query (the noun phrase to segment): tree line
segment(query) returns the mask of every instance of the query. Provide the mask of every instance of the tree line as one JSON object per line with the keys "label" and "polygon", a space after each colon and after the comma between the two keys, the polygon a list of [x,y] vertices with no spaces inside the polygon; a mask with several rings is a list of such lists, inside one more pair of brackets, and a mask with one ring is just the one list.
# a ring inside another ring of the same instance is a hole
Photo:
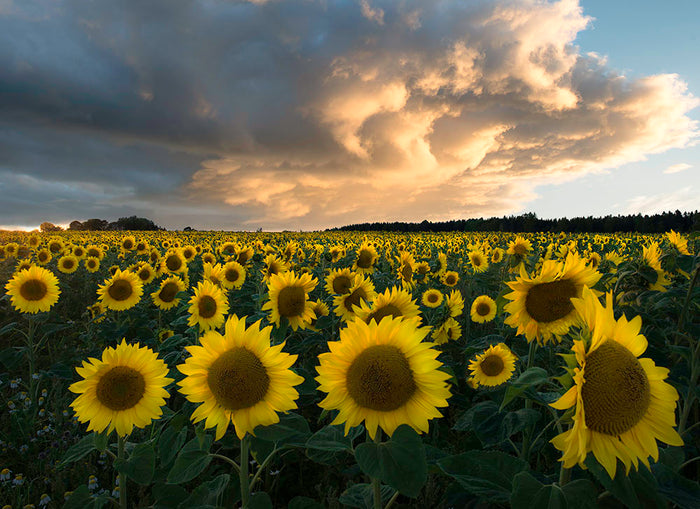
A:
{"label": "tree line", "polygon": [[[135,216],[123,217],[111,222],[103,219],[89,219],[83,222],[75,220],[70,223],[67,229],[69,231],[124,231],[128,230],[135,231],[150,231],[165,230],[149,219]],[[40,226],[41,232],[50,232],[61,231],[64,229],[49,222],[43,222]]]}
{"label": "tree line", "polygon": [[435,222],[425,220],[421,222],[376,222],[355,224],[328,229],[327,231],[383,231],[406,232],[442,232],[459,231],[472,232],[499,231],[520,233],[525,232],[610,233],[622,232],[661,233],[673,230],[680,232],[700,231],[700,212],[681,212],[677,211],[650,215],[607,215],[603,217],[583,217],[548,219],[539,219],[535,213],[497,217],[465,219]]}

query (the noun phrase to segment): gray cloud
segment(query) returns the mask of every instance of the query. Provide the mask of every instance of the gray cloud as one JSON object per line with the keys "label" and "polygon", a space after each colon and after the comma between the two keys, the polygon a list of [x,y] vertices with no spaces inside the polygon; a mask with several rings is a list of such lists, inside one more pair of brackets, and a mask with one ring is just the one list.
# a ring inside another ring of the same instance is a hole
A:
{"label": "gray cloud", "polygon": [[243,2],[215,1],[89,2],[65,0],[54,2],[4,2],[0,11],[0,190],[13,196],[12,207],[3,206],[0,223],[11,225],[142,213],[167,226],[221,227],[314,228],[359,221],[438,219],[514,212],[533,198],[536,185],[571,179],[591,171],[618,166],[670,148],[688,146],[698,129],[687,114],[697,103],[677,75],[661,75],[632,80],[618,74],[596,55],[582,54],[572,41],[589,23],[575,0],[549,4],[527,0],[468,2],[440,1],[295,1]]}

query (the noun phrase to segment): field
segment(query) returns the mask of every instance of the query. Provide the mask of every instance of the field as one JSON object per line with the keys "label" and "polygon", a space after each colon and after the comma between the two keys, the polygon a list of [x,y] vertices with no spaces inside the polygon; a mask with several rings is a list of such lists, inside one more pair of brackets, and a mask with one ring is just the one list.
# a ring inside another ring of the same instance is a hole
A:
{"label": "field", "polygon": [[153,507],[157,508],[482,507],[700,507],[698,385],[700,373],[700,240],[694,235],[457,233],[427,234],[159,232],[62,232],[49,234],[2,232],[0,236],[0,479],[0,507]]}

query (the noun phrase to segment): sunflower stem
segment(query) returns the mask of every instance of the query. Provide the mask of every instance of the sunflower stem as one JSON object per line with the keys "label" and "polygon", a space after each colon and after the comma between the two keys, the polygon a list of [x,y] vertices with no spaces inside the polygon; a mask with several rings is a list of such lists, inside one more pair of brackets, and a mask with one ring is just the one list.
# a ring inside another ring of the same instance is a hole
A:
{"label": "sunflower stem", "polygon": [[[371,482],[373,490],[373,495],[374,509],[382,509],[381,484],[379,479],[371,476]],[[374,439],[374,443],[379,444],[382,440],[382,429],[377,428]]]}
{"label": "sunflower stem", "polygon": [[247,509],[249,506],[250,491],[249,476],[249,438],[247,433],[241,440],[240,447],[241,447],[240,458],[240,476],[239,474],[241,493],[242,509]]}
{"label": "sunflower stem", "polygon": [[698,265],[693,272],[693,276],[688,288],[685,299],[683,307],[679,316],[677,329],[681,332],[685,331],[684,330],[685,324],[685,319],[688,307],[690,302],[693,289],[697,282],[700,271],[700,265]]}
{"label": "sunflower stem", "polygon": [[[529,454],[530,445],[533,429],[532,425],[523,431],[523,441],[520,456],[521,459],[527,461]],[[537,340],[530,341],[528,356],[527,367],[528,371],[533,366],[534,362],[535,353],[537,349]],[[528,398],[525,402],[525,409],[532,409],[532,400]]]}
{"label": "sunflower stem", "polygon": [[[126,475],[120,471],[118,475],[119,483],[119,504],[121,509],[127,509],[127,498]],[[125,438],[120,435],[118,437],[118,451],[117,458],[123,461],[125,457]]]}
{"label": "sunflower stem", "polygon": [[564,467],[564,465],[562,461],[560,469],[559,482],[558,481],[559,487],[562,487],[566,485],[569,481],[571,477],[571,469],[569,468]]}
{"label": "sunflower stem", "polygon": [[393,504],[398,497],[399,493],[397,490],[392,497],[389,500],[385,506],[384,509],[389,509]]}

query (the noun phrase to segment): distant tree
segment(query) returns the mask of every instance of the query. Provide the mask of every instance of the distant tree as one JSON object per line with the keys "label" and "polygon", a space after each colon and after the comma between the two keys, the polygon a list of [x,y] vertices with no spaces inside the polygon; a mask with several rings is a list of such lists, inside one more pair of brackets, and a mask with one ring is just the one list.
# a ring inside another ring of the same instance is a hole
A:
{"label": "distant tree", "polygon": [[121,230],[144,231],[152,231],[163,230],[149,219],[135,216],[131,216],[129,217],[123,217],[114,222],[108,224],[108,228],[111,230]]}
{"label": "distant tree", "polygon": [[75,231],[82,231],[86,229],[83,223],[79,221],[75,220],[69,224],[68,230]]}
{"label": "distant tree", "polygon": [[63,229],[62,227],[54,225],[53,223],[47,222],[43,222],[40,226],[40,230],[43,232],[51,232],[62,231]]}
{"label": "distant tree", "polygon": [[105,220],[101,219],[88,219],[83,223],[84,229],[91,231],[101,231],[107,229],[109,222]]}

